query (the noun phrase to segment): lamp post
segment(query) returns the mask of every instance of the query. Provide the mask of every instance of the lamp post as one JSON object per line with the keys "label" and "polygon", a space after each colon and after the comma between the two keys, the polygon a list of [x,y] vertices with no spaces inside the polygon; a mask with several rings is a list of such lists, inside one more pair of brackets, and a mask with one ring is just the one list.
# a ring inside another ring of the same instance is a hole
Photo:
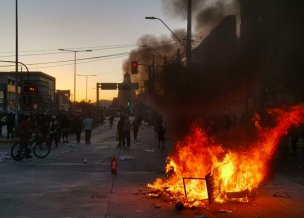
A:
{"label": "lamp post", "polygon": [[92,76],[98,76],[96,75],[81,75],[77,74],[77,76],[85,76],[86,78],[86,103],[87,101],[87,77]]}
{"label": "lamp post", "polygon": [[150,19],[155,20],[156,19],[162,22],[170,31],[181,44],[185,47],[186,47],[184,43],[180,40],[172,30],[159,18],[157,18],[152,16],[150,17],[145,17],[145,19]]}
{"label": "lamp post", "polygon": [[60,51],[73,52],[74,52],[74,108],[75,110],[76,102],[76,53],[79,52],[90,52],[93,50],[73,50],[63,49],[59,49]]}
{"label": "lamp post", "polygon": [[181,44],[185,47],[186,51],[186,55],[187,65],[190,65],[191,61],[191,9],[192,1],[190,0],[188,0],[188,16],[187,33],[187,46],[181,41],[167,25],[159,18],[153,17],[154,16],[149,17],[145,17],[145,19],[150,19],[154,20],[156,19],[162,22],[170,31]]}
{"label": "lamp post", "polygon": [[15,85],[15,124],[17,127],[18,123],[18,0],[16,0],[16,64],[15,62],[16,66]]}

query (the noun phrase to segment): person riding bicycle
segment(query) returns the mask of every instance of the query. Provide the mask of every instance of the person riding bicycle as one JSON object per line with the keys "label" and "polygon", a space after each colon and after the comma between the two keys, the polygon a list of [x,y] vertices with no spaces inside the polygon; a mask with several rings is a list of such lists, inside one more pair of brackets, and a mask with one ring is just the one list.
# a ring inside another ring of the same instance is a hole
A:
{"label": "person riding bicycle", "polygon": [[[21,122],[23,133],[20,137],[21,141],[25,144],[26,156],[26,158],[32,158],[32,157],[29,153],[28,145],[28,141],[26,141],[30,138],[31,134],[35,131],[33,129],[32,131],[31,125],[28,114],[23,116],[23,121]],[[20,157],[20,154],[19,155]]]}

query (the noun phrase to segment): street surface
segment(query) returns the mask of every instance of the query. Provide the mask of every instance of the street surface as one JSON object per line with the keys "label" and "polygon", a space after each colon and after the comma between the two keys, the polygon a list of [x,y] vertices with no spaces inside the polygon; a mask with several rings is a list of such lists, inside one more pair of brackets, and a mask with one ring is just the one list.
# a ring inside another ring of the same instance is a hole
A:
{"label": "street surface", "polygon": [[[157,149],[158,144],[152,128],[144,124],[144,129],[139,130],[137,142],[132,140],[131,149],[117,148],[115,137],[116,128],[110,129],[108,125],[98,127],[93,130],[91,144],[84,144],[84,132],[80,144],[76,144],[75,136],[69,136],[70,143],[60,143],[57,149],[53,145],[50,155],[41,160],[35,157],[17,162],[10,158],[10,148],[12,144],[1,143],[0,150],[3,159],[0,165],[0,218],[70,218],[74,217],[91,218],[174,218],[178,217],[193,218],[205,215],[210,218],[243,218],[248,217],[257,218],[274,217],[278,218],[289,217],[297,218],[304,217],[304,162],[303,143],[299,142],[298,156],[290,156],[284,161],[276,160],[273,166],[274,172],[267,182],[263,183],[256,192],[256,197],[249,197],[249,203],[242,203],[230,202],[222,204],[215,203],[204,207],[179,211],[175,210],[175,203],[167,199],[149,197],[145,195],[151,191],[146,185],[153,182],[158,178],[166,178],[165,171],[166,159],[175,143],[166,141],[166,149]],[[129,156],[129,159],[118,160],[118,167],[116,175],[111,174],[111,162],[108,158],[112,156]],[[113,127],[117,125],[115,120]]]}

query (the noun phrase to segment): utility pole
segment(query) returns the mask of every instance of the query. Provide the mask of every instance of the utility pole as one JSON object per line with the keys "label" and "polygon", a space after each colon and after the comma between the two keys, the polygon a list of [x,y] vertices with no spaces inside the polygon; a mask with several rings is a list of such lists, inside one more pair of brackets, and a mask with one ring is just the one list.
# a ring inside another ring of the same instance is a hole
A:
{"label": "utility pole", "polygon": [[154,88],[155,82],[155,57],[153,54],[152,68],[152,92],[154,95],[154,90],[155,86]]}
{"label": "utility pole", "polygon": [[99,109],[99,91],[100,83],[96,83],[96,104],[98,111]]}
{"label": "utility pole", "polygon": [[192,0],[188,0],[188,9],[187,26],[187,35],[186,52],[186,60],[187,66],[191,65],[192,60],[191,49],[191,23],[192,23],[191,19],[192,15],[191,16],[192,8]]}
{"label": "utility pole", "polygon": [[16,64],[15,81],[15,97],[14,101],[15,105],[15,124],[17,127],[18,123],[18,99],[19,101],[18,94],[18,0],[16,0]]}

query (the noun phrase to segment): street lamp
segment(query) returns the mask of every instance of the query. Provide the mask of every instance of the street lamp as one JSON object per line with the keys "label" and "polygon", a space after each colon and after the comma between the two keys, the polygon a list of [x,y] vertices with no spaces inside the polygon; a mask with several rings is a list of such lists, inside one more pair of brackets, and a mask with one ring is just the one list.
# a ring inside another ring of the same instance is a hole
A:
{"label": "street lamp", "polygon": [[76,53],[79,52],[90,52],[93,50],[74,50],[62,49],[58,49],[61,51],[74,52],[74,106],[76,106]]}
{"label": "street lamp", "polygon": [[156,19],[161,21],[170,31],[176,38],[184,47],[186,47],[184,43],[180,40],[170,28],[159,18],[157,18],[152,16],[150,17],[145,17],[145,19],[150,19],[155,20]]}
{"label": "street lamp", "polygon": [[18,123],[18,0],[16,0],[16,56],[15,59],[16,57],[15,65],[16,63],[15,82],[15,124],[17,127]]}
{"label": "street lamp", "polygon": [[87,101],[87,77],[92,76],[98,76],[96,75],[81,75],[77,74],[77,76],[85,76],[86,78],[86,103]]}

